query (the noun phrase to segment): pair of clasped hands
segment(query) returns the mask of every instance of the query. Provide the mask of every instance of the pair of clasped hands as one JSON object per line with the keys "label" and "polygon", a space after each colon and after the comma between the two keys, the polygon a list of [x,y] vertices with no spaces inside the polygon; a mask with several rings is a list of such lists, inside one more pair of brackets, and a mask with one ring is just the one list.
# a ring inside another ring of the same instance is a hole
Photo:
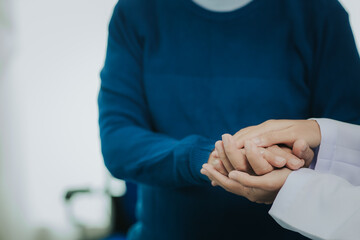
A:
{"label": "pair of clasped hands", "polygon": [[226,190],[235,194],[245,197],[253,202],[269,204],[273,202],[288,176],[292,171],[300,168],[309,166],[314,156],[314,151],[310,148],[315,148],[320,145],[321,137],[320,128],[315,120],[269,120],[259,125],[249,127],[242,129],[234,135],[226,134],[222,135],[222,140],[216,141],[214,151],[211,153],[207,164],[204,164],[201,173],[205,175],[210,179],[213,186],[220,186]]}

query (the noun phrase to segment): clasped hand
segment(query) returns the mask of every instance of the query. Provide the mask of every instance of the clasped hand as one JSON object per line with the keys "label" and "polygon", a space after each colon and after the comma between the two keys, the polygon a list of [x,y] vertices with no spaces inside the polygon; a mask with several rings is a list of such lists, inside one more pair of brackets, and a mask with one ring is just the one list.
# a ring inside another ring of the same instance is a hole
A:
{"label": "clasped hand", "polygon": [[216,142],[214,151],[211,154],[207,164],[204,164],[201,173],[205,175],[210,179],[213,186],[220,186],[226,190],[235,194],[248,198],[250,201],[269,204],[273,202],[280,189],[284,184],[291,171],[296,170],[302,167],[308,167],[314,157],[314,153],[311,148],[317,147],[320,143],[321,138],[319,126],[315,120],[270,120],[258,125],[245,128],[241,130],[234,135],[226,134],[222,135],[222,140]]}

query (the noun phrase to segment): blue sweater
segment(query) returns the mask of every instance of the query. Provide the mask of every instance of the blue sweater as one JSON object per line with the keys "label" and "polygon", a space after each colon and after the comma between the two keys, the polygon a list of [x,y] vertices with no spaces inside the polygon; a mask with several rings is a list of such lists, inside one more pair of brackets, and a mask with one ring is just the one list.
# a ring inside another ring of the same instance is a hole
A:
{"label": "blue sweater", "polygon": [[243,127],[260,123],[269,119],[302,119],[312,117],[326,117],[353,123],[360,123],[360,61],[346,12],[336,0],[255,0],[243,8],[227,13],[210,12],[196,5],[190,0],[120,0],[116,6],[110,23],[107,56],[101,75],[101,86],[99,97],[100,130],[103,156],[106,166],[114,177],[139,183],[139,197],[137,207],[138,222],[130,229],[129,239],[163,240],[214,239],[266,239],[294,239],[302,237],[279,227],[267,213],[268,207],[256,204],[218,188],[211,187],[207,178],[200,174],[201,167],[207,160],[216,140],[224,133],[233,134]]}

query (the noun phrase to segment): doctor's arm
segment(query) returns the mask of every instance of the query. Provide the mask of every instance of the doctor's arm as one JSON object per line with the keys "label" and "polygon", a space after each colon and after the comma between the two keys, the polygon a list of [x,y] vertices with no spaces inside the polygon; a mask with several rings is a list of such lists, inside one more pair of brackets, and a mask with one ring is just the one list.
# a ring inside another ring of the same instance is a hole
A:
{"label": "doctor's arm", "polygon": [[271,146],[275,144],[285,144],[292,148],[295,155],[299,156],[299,148],[295,143],[303,140],[312,148],[318,148],[317,154],[314,159],[307,158],[305,166],[309,166],[318,171],[325,173],[330,173],[341,177],[356,185],[360,185],[360,126],[330,119],[321,118],[310,120],[271,120],[256,126],[246,128],[238,132],[235,136],[238,145],[243,145],[244,142],[249,139],[258,146],[263,147]]}
{"label": "doctor's arm", "polygon": [[319,173],[313,170],[307,169],[301,169],[290,174],[277,196],[269,213],[281,226],[287,229],[298,232],[312,239],[360,239],[360,230],[359,226],[360,218],[360,187],[351,184],[344,179],[333,175]]}

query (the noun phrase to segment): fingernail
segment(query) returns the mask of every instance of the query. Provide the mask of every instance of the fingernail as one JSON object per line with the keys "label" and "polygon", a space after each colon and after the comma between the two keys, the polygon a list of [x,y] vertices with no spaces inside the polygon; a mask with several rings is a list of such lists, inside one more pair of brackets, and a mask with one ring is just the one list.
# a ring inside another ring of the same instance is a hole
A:
{"label": "fingernail", "polygon": [[291,159],[290,158],[289,163],[294,166],[299,166],[301,163],[302,162],[296,159]]}
{"label": "fingernail", "polygon": [[237,175],[233,172],[235,171],[231,171],[228,175],[229,178],[234,178],[234,176]]}
{"label": "fingernail", "polygon": [[275,163],[279,165],[284,164],[286,160],[285,158],[280,157],[276,156],[275,159]]}
{"label": "fingernail", "polygon": [[301,150],[303,152],[305,152],[307,148],[307,147],[308,146],[304,145]]}
{"label": "fingernail", "polygon": [[218,166],[220,162],[218,159],[215,159],[212,163],[213,166]]}
{"label": "fingernail", "polygon": [[200,169],[201,174],[205,174],[206,170],[202,168],[201,171]]}
{"label": "fingernail", "polygon": [[228,175],[228,177],[235,180],[236,178],[237,180],[238,173],[235,171],[231,171]]}

